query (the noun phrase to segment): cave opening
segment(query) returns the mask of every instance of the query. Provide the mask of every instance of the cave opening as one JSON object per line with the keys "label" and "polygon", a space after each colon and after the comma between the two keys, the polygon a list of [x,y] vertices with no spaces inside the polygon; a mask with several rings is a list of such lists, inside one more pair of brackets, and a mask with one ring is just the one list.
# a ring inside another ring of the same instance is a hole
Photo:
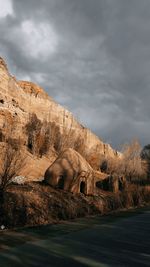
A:
{"label": "cave opening", "polygon": [[65,181],[64,176],[61,176],[58,183],[58,188],[60,189],[64,189],[64,185]]}
{"label": "cave opening", "polygon": [[83,181],[81,181],[80,186],[80,193],[86,194],[86,183]]}

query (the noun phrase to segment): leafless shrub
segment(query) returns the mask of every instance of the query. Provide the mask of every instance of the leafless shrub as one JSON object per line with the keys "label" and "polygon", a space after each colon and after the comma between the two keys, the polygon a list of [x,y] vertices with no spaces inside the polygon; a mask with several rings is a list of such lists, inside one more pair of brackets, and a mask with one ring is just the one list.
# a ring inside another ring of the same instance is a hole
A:
{"label": "leafless shrub", "polygon": [[[64,111],[63,120],[63,125],[62,130],[57,126],[55,126],[55,130],[56,134],[55,133],[55,138],[54,143],[55,141],[54,147],[55,147],[57,152],[60,153],[66,149],[68,148],[72,148],[78,152],[83,156],[84,152],[84,137],[82,131],[81,131],[80,135],[76,133],[76,129],[73,126],[73,119],[72,117],[69,127],[65,122],[65,117],[66,119],[65,112]],[[64,126],[67,125],[66,127]]]}
{"label": "leafless shrub", "polygon": [[137,140],[133,140],[130,144],[126,144],[124,145],[122,150],[123,154],[123,162],[122,167],[123,171],[130,181],[135,178],[140,178],[144,176],[145,175],[144,171],[142,167],[141,154],[140,156],[142,148]]}
{"label": "leafless shrub", "polygon": [[25,127],[26,133],[28,136],[28,148],[31,153],[41,157],[48,152],[49,149],[51,144],[53,143],[53,137],[55,136],[54,134],[53,127],[50,122],[49,124],[47,121],[43,121],[43,122],[37,118],[36,113],[35,115],[34,113],[30,115],[29,120]]}
{"label": "leafless shrub", "polygon": [[143,166],[144,167],[147,174],[147,179],[150,180],[150,144],[149,144],[145,146],[144,147],[141,152],[141,155]]}
{"label": "leafless shrub", "polygon": [[64,116],[62,128],[58,124],[53,121],[51,122],[43,121],[43,122],[37,118],[36,114],[31,114],[29,118],[29,120],[25,127],[25,131],[28,137],[28,141],[27,145],[30,152],[33,154],[41,157],[49,151],[49,150],[54,148],[57,152],[59,154],[63,151],[68,148],[73,148],[83,156],[84,156],[84,137],[82,131],[81,131],[80,135],[77,134],[75,129],[73,127],[73,118],[71,119],[69,127],[65,121],[66,116],[64,112]]}
{"label": "leafless shrub", "polygon": [[21,150],[21,146],[19,140],[18,141],[18,145],[16,141],[15,146],[13,146],[10,142],[6,142],[4,146],[3,147],[0,157],[1,166],[0,169],[0,192],[5,192],[9,184],[13,178],[20,174],[20,172],[25,165],[25,156],[22,155]]}
{"label": "leafless shrub", "polygon": [[138,141],[137,140],[133,140],[131,143],[123,145],[122,150],[122,156],[121,156],[117,158],[105,158],[102,165],[100,166],[103,168],[111,175],[117,175],[118,177],[123,176],[127,178],[127,180],[131,181],[135,179],[145,178],[145,171],[142,166],[142,162],[140,154],[141,152],[141,147]]}
{"label": "leafless shrub", "polygon": [[65,110],[64,112],[63,119],[63,123],[62,132],[60,134],[61,137],[59,141],[58,139],[59,144],[58,149],[59,153],[60,153],[66,149],[67,148],[73,148],[74,146],[74,140],[75,142],[74,138],[75,132],[73,128],[73,118],[71,121],[70,125],[66,125],[65,120],[66,116],[65,114]]}
{"label": "leafless shrub", "polygon": [[26,124],[25,129],[28,136],[28,147],[31,153],[36,154],[37,150],[36,152],[38,145],[37,147],[38,143],[37,140],[42,127],[42,122],[37,118],[36,114],[32,113],[34,114],[30,114],[28,123]]}

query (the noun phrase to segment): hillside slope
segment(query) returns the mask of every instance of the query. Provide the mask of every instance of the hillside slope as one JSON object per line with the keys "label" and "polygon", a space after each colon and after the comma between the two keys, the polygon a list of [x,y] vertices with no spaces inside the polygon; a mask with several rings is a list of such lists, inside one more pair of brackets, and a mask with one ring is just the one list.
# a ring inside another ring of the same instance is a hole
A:
{"label": "hillside slope", "polygon": [[[72,138],[76,139],[79,138],[84,148],[84,156],[92,166],[97,170],[99,166],[100,157],[103,155],[114,157],[118,157],[118,152],[113,150],[110,145],[104,143],[94,134],[88,129],[84,127],[75,119],[71,113],[60,105],[55,102],[44,90],[37,85],[31,82],[21,81],[17,81],[17,79],[10,74],[6,64],[4,60],[0,57],[0,129],[6,134],[7,129],[9,128],[11,124],[15,123],[15,129],[13,132],[13,137],[22,139],[22,143],[26,146],[28,137],[25,131],[25,126],[28,122],[31,114],[36,114],[37,118],[43,121],[54,123],[59,127],[62,136],[68,133],[68,139]],[[36,172],[32,176],[36,177],[43,174],[44,171],[48,166],[50,162],[50,157],[52,162],[55,157],[56,157],[57,151],[51,151],[41,159],[37,158],[36,155],[29,155],[32,159],[32,169],[36,166]],[[74,131],[73,137],[69,135],[70,129]],[[37,171],[38,167],[40,170],[40,172]]]}

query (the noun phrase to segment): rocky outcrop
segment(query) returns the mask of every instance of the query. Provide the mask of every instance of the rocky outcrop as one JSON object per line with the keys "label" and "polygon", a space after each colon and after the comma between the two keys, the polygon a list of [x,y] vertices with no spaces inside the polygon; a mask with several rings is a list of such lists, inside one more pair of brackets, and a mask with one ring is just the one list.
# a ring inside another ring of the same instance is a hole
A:
{"label": "rocky outcrop", "polygon": [[112,149],[109,144],[105,144],[95,135],[88,129],[82,126],[73,116],[70,112],[58,104],[41,88],[37,85],[31,82],[17,81],[15,77],[11,76],[9,72],[6,64],[2,58],[0,58],[0,128],[5,132],[6,126],[10,128],[11,125],[15,124],[15,129],[13,134],[16,138],[19,137],[22,139],[22,143],[26,144],[27,140],[27,136],[24,130],[24,128],[29,119],[30,114],[36,114],[37,118],[42,121],[53,122],[59,127],[60,131],[63,136],[63,132],[68,133],[68,137],[71,128],[74,132],[74,139],[80,138],[80,140],[84,148],[84,155],[90,164],[97,170],[99,166],[99,162],[101,155],[104,155],[112,157],[117,157],[119,153]]}
{"label": "rocky outcrop", "polygon": [[99,172],[95,172],[86,160],[76,151],[70,148],[69,148],[59,155],[58,157],[52,165],[47,169],[45,173],[44,180],[47,184],[51,185],[52,187],[61,189],[75,193],[83,193],[86,195],[94,195],[96,192],[96,183],[97,179],[101,180],[107,177],[109,175]]}
{"label": "rocky outcrop", "polygon": [[5,62],[1,56],[0,59],[0,65],[2,69],[3,67],[3,70],[8,72],[7,64]]}
{"label": "rocky outcrop", "polygon": [[33,96],[45,99],[48,99],[49,97],[48,95],[42,88],[35,84],[31,82],[23,81],[18,81],[17,83],[24,91],[26,93],[30,95],[34,95]]}

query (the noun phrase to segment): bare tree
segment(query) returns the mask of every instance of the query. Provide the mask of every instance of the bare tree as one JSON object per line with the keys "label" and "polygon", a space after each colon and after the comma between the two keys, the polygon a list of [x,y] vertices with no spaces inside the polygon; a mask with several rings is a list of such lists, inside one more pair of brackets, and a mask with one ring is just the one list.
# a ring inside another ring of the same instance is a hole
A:
{"label": "bare tree", "polygon": [[128,179],[130,181],[134,179],[136,179],[143,178],[145,175],[145,170],[143,169],[141,157],[141,150],[142,150],[141,146],[138,141],[138,140],[134,139],[136,140],[131,141],[131,143],[127,144],[124,145],[122,150],[123,154],[123,158],[122,171]]}
{"label": "bare tree", "polygon": [[141,152],[141,156],[143,168],[145,168],[145,171],[147,175],[147,178],[150,179],[150,144],[149,144],[145,146],[144,147]]}
{"label": "bare tree", "polygon": [[27,124],[25,126],[25,130],[28,137],[28,143],[27,145],[30,152],[35,155],[38,156],[42,157],[44,155],[53,147],[57,150],[59,151],[61,146],[62,140],[62,136],[60,132],[60,128],[58,126],[55,122],[49,122],[45,120],[43,121],[37,118],[36,114],[32,113],[34,114],[30,114],[29,120]]}
{"label": "bare tree", "polygon": [[75,142],[74,138],[75,130],[73,128],[73,116],[71,119],[70,126],[67,122],[66,124],[66,116],[65,111],[64,109],[63,120],[63,129],[60,142],[59,143],[59,150],[61,153],[64,149],[69,148],[73,148],[74,146],[74,140]]}
{"label": "bare tree", "polygon": [[18,143],[19,144],[15,143],[15,147],[10,141],[3,144],[3,147],[2,152],[0,156],[1,167],[0,168],[0,191],[2,195],[6,190],[9,184],[12,180],[12,179],[20,174],[20,172],[25,165],[25,156],[22,155],[21,150],[21,145],[19,141],[18,139]]}
{"label": "bare tree", "polygon": [[35,115],[34,113],[29,115],[29,120],[27,124],[25,125],[25,129],[26,133],[28,136],[28,148],[33,154],[37,154],[37,149],[39,149],[39,145],[38,143],[40,138],[39,137],[40,132],[42,127],[42,122],[37,118],[36,113]]}
{"label": "bare tree", "polygon": [[137,140],[133,140],[128,144],[123,145],[122,148],[122,154],[120,157],[116,158],[109,158],[105,159],[105,165],[104,163],[107,172],[112,175],[117,175],[118,177],[123,176],[130,181],[134,179],[137,179],[142,178],[145,176],[145,172],[142,166],[142,162],[140,154],[141,154],[141,147],[138,141]]}
{"label": "bare tree", "polygon": [[85,136],[85,132],[81,130],[80,134],[76,132],[76,130],[73,126],[73,116],[71,119],[68,125],[68,121],[66,121],[67,116],[65,111],[64,110],[63,117],[63,122],[62,127],[57,124],[57,123],[53,121],[49,122],[45,120],[43,121],[37,118],[36,114],[30,114],[28,123],[25,126],[25,131],[28,137],[28,143],[27,145],[30,152],[35,155],[41,157],[49,151],[49,150],[54,148],[58,153],[60,153],[64,151],[64,150],[68,148],[72,148],[79,152],[83,157],[85,148],[84,144]]}

